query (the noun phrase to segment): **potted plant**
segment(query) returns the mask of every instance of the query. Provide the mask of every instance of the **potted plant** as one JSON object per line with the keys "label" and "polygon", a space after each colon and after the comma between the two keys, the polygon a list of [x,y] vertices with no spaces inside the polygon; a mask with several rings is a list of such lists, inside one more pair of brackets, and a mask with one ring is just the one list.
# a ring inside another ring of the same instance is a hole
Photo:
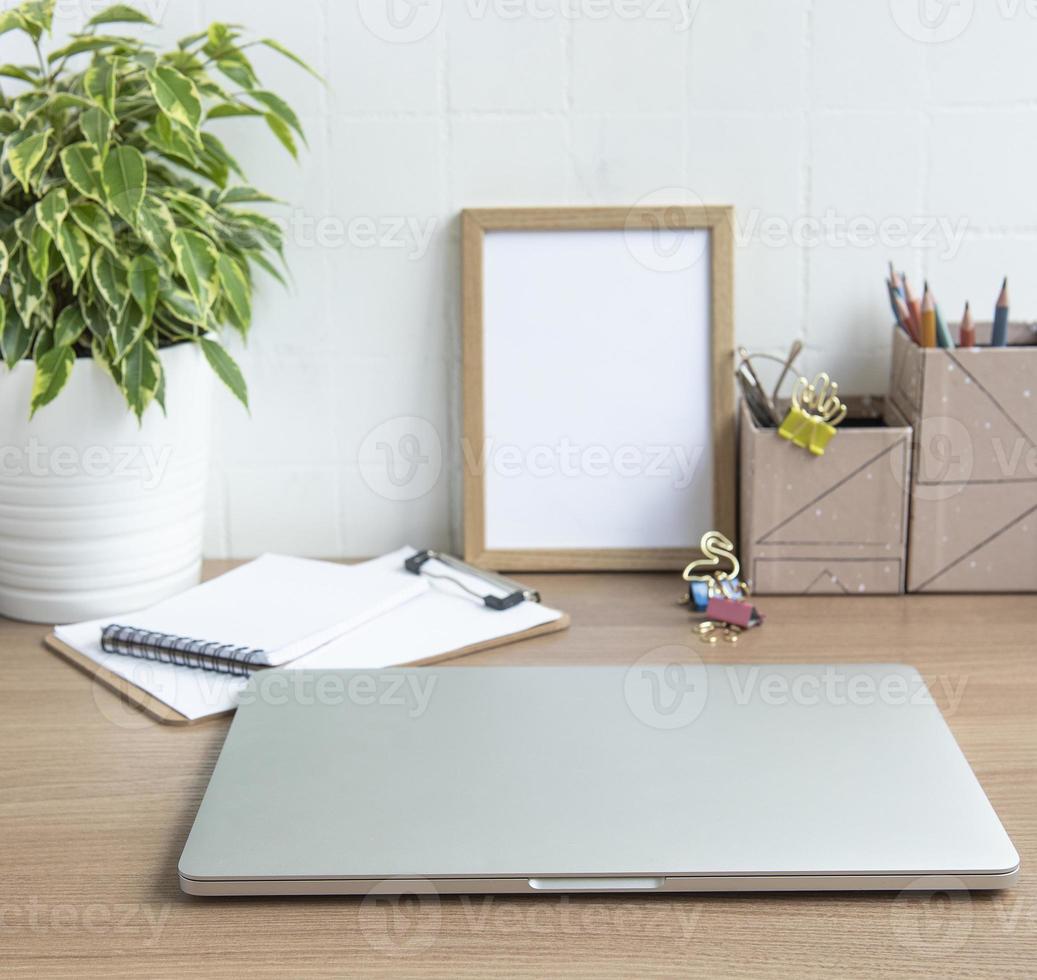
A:
{"label": "potted plant", "polygon": [[199,580],[213,372],[247,406],[246,384],[220,339],[227,330],[246,337],[252,313],[252,274],[257,265],[281,279],[282,231],[276,222],[254,208],[272,199],[245,183],[242,169],[211,128],[224,117],[255,117],[294,156],[303,127],[284,99],[262,88],[245,51],[256,44],[270,48],[311,70],[272,38],[245,42],[239,28],[217,23],[162,53],[114,25],[151,23],[143,13],[121,3],[99,12],[62,47],[49,50],[54,0],[33,0],[0,14],[0,33],[22,32],[35,48],[35,64],[0,66],[0,353],[7,370],[0,370],[0,614],[50,623],[140,608]]}

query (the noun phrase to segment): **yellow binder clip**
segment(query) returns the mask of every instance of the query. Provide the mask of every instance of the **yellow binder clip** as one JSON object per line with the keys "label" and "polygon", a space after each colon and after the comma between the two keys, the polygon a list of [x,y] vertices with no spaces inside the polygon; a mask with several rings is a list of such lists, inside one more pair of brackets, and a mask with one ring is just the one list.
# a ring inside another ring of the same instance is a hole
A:
{"label": "yellow binder clip", "polygon": [[846,417],[847,409],[838,397],[838,384],[832,381],[827,373],[821,372],[809,383],[805,377],[798,378],[792,392],[790,408],[778,431],[779,435],[818,456],[823,455],[827,446],[836,433],[836,428]]}

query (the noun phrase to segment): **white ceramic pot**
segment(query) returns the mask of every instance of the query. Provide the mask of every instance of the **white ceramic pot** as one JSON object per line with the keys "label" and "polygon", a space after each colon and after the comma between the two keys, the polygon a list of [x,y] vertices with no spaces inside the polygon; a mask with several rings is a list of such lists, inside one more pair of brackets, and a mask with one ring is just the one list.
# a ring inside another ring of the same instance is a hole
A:
{"label": "white ceramic pot", "polygon": [[200,576],[206,481],[210,448],[212,374],[197,344],[180,344],[160,351],[166,382],[166,416],[156,404],[148,408],[140,426],[111,379],[90,359],[78,358],[66,387],[54,401],[28,418],[35,365],[21,361],[11,372],[0,366],[0,615],[47,624],[95,618],[138,609],[195,584]]}

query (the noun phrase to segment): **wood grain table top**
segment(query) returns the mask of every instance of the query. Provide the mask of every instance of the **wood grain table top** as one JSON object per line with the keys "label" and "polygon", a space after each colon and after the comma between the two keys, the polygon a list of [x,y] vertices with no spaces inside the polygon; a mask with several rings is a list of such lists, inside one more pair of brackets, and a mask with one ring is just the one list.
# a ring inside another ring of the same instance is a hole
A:
{"label": "wood grain table top", "polygon": [[[653,574],[547,574],[523,577],[542,591],[545,601],[572,614],[572,629],[466,658],[467,664],[625,664],[659,648],[677,646],[711,662],[901,662],[919,668],[1022,857],[1020,882],[1012,891],[957,895],[875,894],[469,897],[266,899],[195,899],[179,892],[177,861],[226,732],[225,718],[182,729],[157,725],[42,647],[43,627],[0,620],[0,968],[5,976],[207,977],[316,976],[758,976],[841,977],[911,976],[1034,977],[1037,962],[1037,596],[969,596],[760,598],[768,622],[733,645],[705,646],[693,632],[676,577]],[[212,562],[209,575],[228,566]]]}

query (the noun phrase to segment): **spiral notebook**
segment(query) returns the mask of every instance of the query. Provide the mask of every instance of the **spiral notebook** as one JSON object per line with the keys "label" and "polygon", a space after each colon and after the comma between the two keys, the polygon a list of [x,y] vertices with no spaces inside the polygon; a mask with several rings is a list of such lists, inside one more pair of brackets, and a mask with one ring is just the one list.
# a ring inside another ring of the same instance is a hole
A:
{"label": "spiral notebook", "polygon": [[55,628],[46,645],[163,723],[187,724],[233,710],[252,670],[266,668],[369,668],[428,662],[567,627],[568,617],[533,600],[498,612],[476,597],[485,586],[450,567],[442,574],[425,564],[417,574],[406,567],[407,560],[423,554],[407,547],[374,560],[351,566],[270,554],[148,609],[130,614]]}

